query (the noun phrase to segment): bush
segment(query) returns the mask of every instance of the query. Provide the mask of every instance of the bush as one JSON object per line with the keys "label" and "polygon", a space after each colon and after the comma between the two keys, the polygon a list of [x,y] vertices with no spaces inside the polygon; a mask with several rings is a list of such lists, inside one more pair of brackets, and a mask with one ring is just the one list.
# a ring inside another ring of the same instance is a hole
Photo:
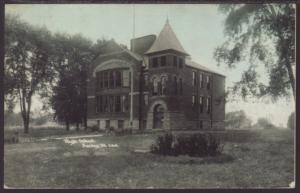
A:
{"label": "bush", "polygon": [[215,156],[220,154],[223,148],[220,143],[220,140],[211,134],[203,134],[199,133],[195,134],[182,134],[175,136],[170,133],[158,137],[155,144],[151,145],[151,152],[156,154],[177,156],[180,155],[188,155],[192,157]]}
{"label": "bush", "polygon": [[116,136],[120,136],[132,134],[132,128],[118,128],[114,130],[114,132]]}
{"label": "bush", "polygon": [[165,135],[161,136],[158,137],[155,144],[152,145],[150,151],[153,153],[164,155],[173,155],[174,153],[172,146],[174,142],[174,136],[170,133],[166,133]]}
{"label": "bush", "polygon": [[271,123],[268,119],[264,118],[259,118],[257,121],[257,125],[258,125],[264,129],[276,129],[276,126]]}
{"label": "bush", "polygon": [[94,125],[90,127],[90,130],[93,132],[99,131],[99,127],[96,125]]}

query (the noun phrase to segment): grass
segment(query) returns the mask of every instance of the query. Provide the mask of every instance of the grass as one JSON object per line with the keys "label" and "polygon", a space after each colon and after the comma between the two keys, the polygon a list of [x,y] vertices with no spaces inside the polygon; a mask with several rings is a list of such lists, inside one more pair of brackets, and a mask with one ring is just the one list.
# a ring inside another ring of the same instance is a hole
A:
{"label": "grass", "polygon": [[96,154],[97,150],[90,152],[79,145],[72,145],[66,144],[61,140],[36,141],[28,143],[10,144],[5,144],[4,169],[4,181],[6,186],[18,188],[44,188],[48,187],[57,188],[204,188],[267,187],[287,187],[290,182],[294,181],[294,156],[293,133],[288,130],[263,130],[259,131],[237,132],[219,133],[225,145],[223,155],[213,158],[191,158],[187,156],[172,157],[168,156],[159,156],[148,153],[137,153],[132,151],[136,149],[148,149],[159,134],[152,134],[121,136],[107,136],[95,138],[96,143],[105,143],[118,144],[120,148],[112,148],[107,155]]}

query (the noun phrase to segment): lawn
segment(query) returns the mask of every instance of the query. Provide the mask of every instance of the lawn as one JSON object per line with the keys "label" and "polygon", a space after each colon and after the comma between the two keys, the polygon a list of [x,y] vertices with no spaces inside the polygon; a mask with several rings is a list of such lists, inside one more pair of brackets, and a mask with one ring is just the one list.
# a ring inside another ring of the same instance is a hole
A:
{"label": "lawn", "polygon": [[17,188],[139,188],[210,188],[265,187],[269,188],[286,187],[294,180],[294,141],[293,132],[289,130],[259,130],[248,132],[236,132],[230,131],[226,134],[221,134],[224,146],[223,155],[216,158],[191,158],[186,156],[172,157],[157,156],[143,151],[148,149],[158,134],[145,134],[122,136],[100,136],[86,139],[93,139],[95,144],[117,144],[119,147],[102,148],[98,149],[86,148],[79,143],[73,145],[66,143],[61,139],[42,139],[40,135],[29,142],[22,142],[18,144],[5,144],[4,169],[4,181],[6,186]]}

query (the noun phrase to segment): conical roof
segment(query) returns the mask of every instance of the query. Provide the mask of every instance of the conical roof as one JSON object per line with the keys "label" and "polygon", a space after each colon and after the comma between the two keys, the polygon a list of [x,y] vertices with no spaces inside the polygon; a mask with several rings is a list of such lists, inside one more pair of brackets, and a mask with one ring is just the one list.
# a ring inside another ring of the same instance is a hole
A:
{"label": "conical roof", "polygon": [[167,19],[167,21],[163,28],[158,37],[150,48],[146,53],[147,54],[148,54],[165,50],[169,50],[170,49],[175,50],[184,54],[189,55],[184,49],[181,44],[177,38],[168,21]]}

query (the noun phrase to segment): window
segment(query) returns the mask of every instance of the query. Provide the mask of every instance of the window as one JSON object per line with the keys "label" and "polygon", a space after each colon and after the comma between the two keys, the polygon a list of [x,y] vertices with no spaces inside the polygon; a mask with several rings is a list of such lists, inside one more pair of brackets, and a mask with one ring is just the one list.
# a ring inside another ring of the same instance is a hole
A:
{"label": "window", "polygon": [[115,73],[114,71],[110,71],[109,74],[109,88],[114,88]]}
{"label": "window", "polygon": [[109,112],[114,112],[114,96],[109,96]]}
{"label": "window", "polygon": [[207,109],[207,113],[210,113],[211,109],[211,101],[210,97],[207,97],[207,104],[206,105]]}
{"label": "window", "polygon": [[118,120],[118,128],[119,128],[123,129],[124,127],[124,120]]}
{"label": "window", "polygon": [[108,112],[108,96],[103,96],[103,112]]}
{"label": "window", "polygon": [[146,86],[147,88],[148,84],[148,75],[144,75],[144,86]]}
{"label": "window", "polygon": [[119,96],[115,96],[115,112],[121,112],[121,97]]}
{"label": "window", "polygon": [[129,72],[131,71],[127,70],[124,70],[123,73],[122,79],[123,78],[122,84],[123,82],[123,87],[129,87],[129,81],[130,77]]}
{"label": "window", "polygon": [[176,67],[177,67],[177,56],[173,56],[173,66]]}
{"label": "window", "polygon": [[166,56],[161,56],[161,64],[162,68],[164,66],[166,66]]}
{"label": "window", "polygon": [[196,84],[196,72],[194,70],[192,73],[192,85],[195,86]]}
{"label": "window", "polygon": [[177,90],[177,77],[175,75],[174,80],[174,84],[173,82],[174,86],[174,94],[176,95],[178,91]]}
{"label": "window", "polygon": [[155,76],[153,79],[153,93],[151,94],[155,95],[158,95],[158,80]]}
{"label": "window", "polygon": [[201,72],[199,75],[199,85],[201,89],[203,86],[203,74]]}
{"label": "window", "polygon": [[196,102],[195,100],[195,96],[193,94],[192,99],[192,106],[195,106]]}
{"label": "window", "polygon": [[182,68],[183,66],[183,59],[181,58],[179,58],[179,68]]}
{"label": "window", "polygon": [[167,77],[163,76],[161,79],[162,89],[162,95],[166,95],[167,91]]}
{"label": "window", "polygon": [[208,74],[207,79],[207,89],[210,89],[210,76]]}
{"label": "window", "polygon": [[121,85],[122,75],[120,71],[115,71],[115,79],[116,87],[121,87]]}
{"label": "window", "polygon": [[102,73],[101,72],[97,72],[96,75],[96,90],[99,91],[102,87],[103,89],[102,80]]}
{"label": "window", "polygon": [[203,111],[203,98],[201,95],[199,98],[199,103],[200,113],[204,112]]}
{"label": "window", "polygon": [[122,112],[128,112],[129,107],[128,109],[129,106],[128,103],[128,96],[124,95],[123,95],[121,99],[122,108]]}
{"label": "window", "polygon": [[148,99],[149,99],[147,94],[145,95],[144,96],[144,104],[147,105],[148,105]]}
{"label": "window", "polygon": [[106,129],[110,128],[110,120],[106,120],[105,123],[105,128],[108,128]]}
{"label": "window", "polygon": [[179,81],[179,90],[180,94],[183,94],[183,85],[182,78],[180,78]]}
{"label": "window", "polygon": [[108,88],[109,83],[108,78],[108,71],[104,71],[103,74],[103,80],[104,84],[103,88]]}
{"label": "window", "polygon": [[156,57],[152,59],[152,67],[154,68],[158,67],[158,58]]}

